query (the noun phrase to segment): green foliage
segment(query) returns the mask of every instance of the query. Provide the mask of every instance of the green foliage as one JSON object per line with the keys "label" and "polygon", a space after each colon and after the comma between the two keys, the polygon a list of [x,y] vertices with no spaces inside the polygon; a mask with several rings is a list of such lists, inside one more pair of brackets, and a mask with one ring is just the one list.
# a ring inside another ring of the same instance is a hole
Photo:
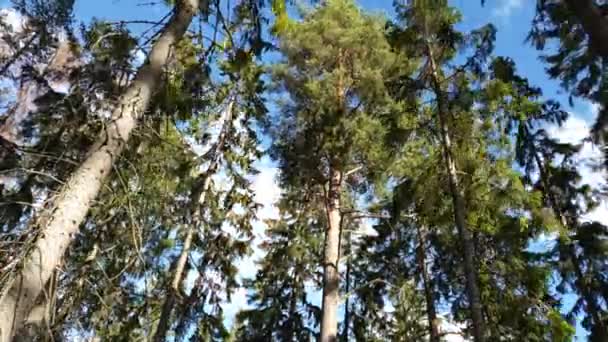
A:
{"label": "green foliage", "polygon": [[[538,1],[537,9],[528,38],[528,41],[538,49],[546,51],[543,59],[547,66],[547,73],[552,78],[560,80],[563,88],[571,93],[570,102],[573,103],[575,96],[587,99],[602,106],[592,130],[595,139],[603,144],[606,140],[606,126],[608,119],[606,108],[608,101],[605,75],[606,57],[598,46],[598,36],[594,40],[590,36],[591,32],[587,31],[590,26],[585,27],[584,21],[590,23],[594,18],[580,17],[562,1],[544,1]],[[600,15],[599,20],[606,19],[603,15],[606,5],[600,1],[592,0],[582,6],[589,6]],[[601,29],[605,22],[599,22],[597,27]],[[552,48],[557,45],[557,49]]]}
{"label": "green foliage", "polygon": [[322,245],[321,233],[326,225],[322,208],[312,201],[301,201],[301,190],[287,193],[279,204],[280,210],[280,218],[276,220],[268,220],[267,240],[260,247],[266,254],[259,264],[259,270],[254,280],[249,281],[245,284],[252,291],[249,297],[249,305],[255,305],[253,309],[241,311],[237,316],[237,324],[236,341],[305,341],[315,336],[315,328],[318,324],[320,309],[312,304],[307,297],[311,283],[318,285],[318,276],[315,271]]}
{"label": "green foliage", "polygon": [[315,11],[304,14],[303,21],[294,23],[280,35],[280,49],[285,57],[284,62],[274,66],[273,73],[277,89],[288,93],[288,99],[280,104],[282,115],[268,119],[269,133],[276,140],[272,152],[283,166],[282,176],[287,180],[301,179],[316,182],[327,176],[324,171],[329,165],[344,172],[357,166],[362,166],[371,174],[374,168],[385,164],[390,155],[381,143],[387,135],[384,123],[394,112],[396,105],[389,97],[384,82],[394,68],[396,59],[383,35],[384,31],[380,18],[365,15],[350,1],[338,0],[329,2]]}
{"label": "green foliage", "polygon": [[[176,341],[303,341],[317,338],[321,313],[312,293],[321,290],[321,258],[327,221],[327,182],[331,169],[345,175],[341,194],[342,220],[341,291],[343,295],[341,341],[417,341],[429,338],[429,315],[433,308],[444,322],[463,323],[463,335],[469,335],[469,299],[464,285],[463,244],[455,228],[453,205],[440,141],[439,98],[446,102],[448,127],[474,249],[474,260],[489,339],[516,341],[570,341],[575,333],[574,320],[580,317],[593,342],[606,336],[598,319],[606,323],[608,228],[598,222],[583,222],[582,217],[598,205],[601,193],[581,182],[576,156],[581,147],[552,140],[546,130],[549,125],[562,125],[569,114],[519,74],[512,59],[493,56],[495,29],[490,24],[466,33],[456,29],[463,16],[445,0],[397,2],[395,21],[364,12],[351,0],[330,0],[301,12],[298,21],[288,16],[291,1],[240,1],[226,10],[220,2],[201,1],[202,32],[191,31],[175,46],[149,111],[124,152],[53,281],[53,321],[48,327],[55,340],[65,340],[73,334],[115,341],[142,341],[154,334],[164,299],[168,297],[176,259],[182,251],[188,227],[196,231],[170,322],[170,334]],[[54,93],[41,74],[32,74],[38,109],[28,124],[28,147],[10,146],[10,152],[0,155],[1,176],[13,177],[15,186],[0,184],[0,270],[11,270],[36,233],[35,223],[44,211],[33,206],[54,192],[86,154],[125,85],[134,75],[135,54],[141,43],[125,25],[95,20],[80,30],[82,46],[73,41],[74,52],[83,59],[72,75],[68,94]],[[591,47],[575,16],[559,1],[541,1],[530,38],[540,48],[550,41],[559,41],[557,54],[546,57],[551,77],[560,78],[573,95],[603,102],[603,60]],[[258,208],[251,185],[262,141],[279,164],[281,192],[278,217],[268,220],[255,279],[241,280],[237,263],[255,252],[253,225]],[[18,1],[18,9],[40,22],[48,21],[47,38],[63,28],[71,33],[72,1]],[[248,294],[249,308],[238,313],[230,328],[222,305],[244,287]],[[20,59],[34,66],[50,56],[55,46],[41,37]],[[258,58],[271,47],[265,29],[277,40],[281,60],[269,68]],[[192,201],[208,171],[212,173],[204,207]],[[550,250],[531,250],[530,243],[547,236],[557,236]],[[432,52],[438,65],[437,85],[430,75],[428,57]],[[578,295],[571,312],[560,313],[569,294]],[[219,120],[228,103],[235,105],[232,119]],[[276,110],[268,114],[266,104],[276,99]],[[363,234],[365,225],[371,225],[376,234]],[[226,135],[219,150],[218,129]],[[211,43],[207,28],[215,30]],[[192,218],[198,209],[202,221]],[[216,159],[218,169],[208,167]]]}

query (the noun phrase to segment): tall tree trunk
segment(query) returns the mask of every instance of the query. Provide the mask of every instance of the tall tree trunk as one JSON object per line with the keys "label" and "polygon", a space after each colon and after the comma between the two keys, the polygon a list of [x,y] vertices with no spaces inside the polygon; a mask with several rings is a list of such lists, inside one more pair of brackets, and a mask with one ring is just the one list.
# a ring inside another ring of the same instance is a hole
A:
{"label": "tall tree trunk", "polygon": [[8,289],[0,298],[0,342],[8,342],[27,316],[52,273],[60,263],[64,253],[77,233],[101,187],[102,183],[108,175],[114,162],[123,149],[138,120],[148,107],[152,93],[157,86],[173,45],[179,41],[186,31],[199,5],[199,0],[182,0],[177,3],[174,14],[155,43],[146,62],[139,70],[135,78],[124,93],[112,115],[112,120],[91,150],[87,158],[68,180],[62,190],[56,195],[56,199],[44,219],[39,222],[39,235]]}
{"label": "tall tree trunk", "polygon": [[226,136],[231,125],[234,102],[231,100],[221,116],[222,128],[220,134],[211,154],[211,163],[206,172],[200,175],[191,193],[191,206],[190,210],[191,218],[191,222],[188,226],[182,250],[178,259],[173,273],[174,275],[165,301],[163,305],[156,332],[154,337],[154,341],[161,342],[166,339],[166,335],[170,327],[171,315],[176,302],[179,297],[180,286],[185,275],[184,273],[186,264],[188,258],[195,233],[200,229],[202,222],[202,215],[201,210],[205,202],[207,192],[211,183],[211,178],[218,168],[220,156],[224,148]]}
{"label": "tall tree trunk", "polygon": [[600,55],[605,58],[608,58],[608,19],[606,19],[596,4],[594,0],[564,0],[567,6],[575,15],[580,21],[583,28],[587,34],[592,48]]}
{"label": "tall tree trunk", "polygon": [[478,280],[477,270],[474,259],[475,251],[474,241],[466,224],[466,208],[464,200],[464,196],[460,187],[458,173],[455,161],[453,156],[451,139],[447,121],[448,119],[448,110],[446,97],[442,87],[439,71],[434,58],[432,48],[428,44],[427,51],[432,75],[434,91],[437,97],[438,115],[440,127],[443,157],[447,168],[449,186],[453,204],[455,222],[463,248],[464,264],[466,283],[466,289],[470,307],[473,330],[473,335],[476,342],[481,342],[485,340],[485,324],[482,309]]}
{"label": "tall tree trunk", "polygon": [[[580,266],[580,261],[576,253],[574,245],[570,242],[560,237],[558,243],[566,247],[565,251],[566,257],[572,264],[576,278],[575,284],[578,288],[585,302],[593,320],[594,326],[608,336],[608,332],[600,314],[601,310],[594,295],[587,282]],[[574,225],[574,222],[569,222],[565,214],[559,206],[558,202],[550,188],[549,175],[547,170],[542,160],[536,151],[534,151],[534,159],[538,167],[542,184],[544,189],[544,192],[555,215],[560,221],[561,225],[566,229]],[[529,131],[526,127],[526,131],[529,135]]]}
{"label": "tall tree trunk", "polygon": [[350,314],[350,300],[351,282],[350,275],[351,271],[352,253],[351,245],[352,241],[351,239],[352,237],[349,231],[346,238],[345,251],[344,255],[347,257],[346,263],[345,284],[345,291],[346,295],[345,302],[342,337],[342,341],[347,342],[349,336]]}
{"label": "tall tree trunk", "polygon": [[338,267],[340,251],[340,228],[341,222],[340,203],[340,199],[342,176],[342,172],[332,167],[330,174],[329,188],[326,200],[326,210],[328,217],[328,227],[325,234],[324,261],[324,272],[323,287],[322,310],[321,333],[320,342],[337,342],[337,312],[339,300],[339,276]]}
{"label": "tall tree trunk", "polygon": [[433,285],[426,266],[426,229],[417,224],[416,228],[419,245],[416,252],[418,266],[422,280],[424,288],[427,312],[427,318],[429,322],[429,342],[440,342],[439,322],[436,315],[435,298],[433,292]]}

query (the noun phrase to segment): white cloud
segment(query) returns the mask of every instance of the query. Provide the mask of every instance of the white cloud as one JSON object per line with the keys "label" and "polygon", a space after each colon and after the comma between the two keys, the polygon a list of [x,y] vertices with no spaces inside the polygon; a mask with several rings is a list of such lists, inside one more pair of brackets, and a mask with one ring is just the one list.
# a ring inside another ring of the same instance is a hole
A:
{"label": "white cloud", "polygon": [[254,177],[252,186],[255,196],[255,201],[263,206],[259,211],[257,216],[261,219],[278,218],[279,213],[276,204],[281,194],[281,190],[277,183],[277,179],[278,169],[273,166],[264,166],[257,169],[261,172]]}
{"label": "white cloud", "polygon": [[0,17],[3,22],[10,26],[14,33],[19,33],[23,31],[28,20],[15,10],[11,8],[7,9],[0,9]]}
{"label": "white cloud", "polygon": [[247,289],[243,287],[239,287],[231,296],[231,301],[221,304],[225,318],[225,322],[227,326],[231,326],[234,322],[236,315],[239,311],[244,310],[250,308],[247,298]]}
{"label": "white cloud", "polygon": [[561,141],[565,143],[578,144],[584,139],[588,137],[589,133],[589,126],[586,121],[579,116],[575,114],[571,114],[567,121],[560,127],[553,125],[547,129],[547,133],[552,137]]}
{"label": "white cloud", "polygon": [[[578,169],[581,176],[581,184],[587,184],[595,189],[606,186],[607,173],[602,169],[597,171],[593,166],[601,162],[603,155],[599,147],[586,139],[590,136],[590,124],[579,115],[572,113],[570,117],[561,127],[551,126],[547,130],[550,136],[564,143],[578,144],[582,144],[580,152],[576,155],[576,160],[579,166]],[[587,221],[595,220],[604,224],[608,224],[608,204],[604,199],[598,207],[582,217],[582,220]],[[590,120],[595,120],[598,110],[598,106],[593,104],[589,104],[589,113]]]}
{"label": "white cloud", "polygon": [[499,0],[496,7],[492,11],[492,16],[505,19],[509,17],[515,12],[523,8],[524,0]]}
{"label": "white cloud", "polygon": [[137,49],[135,53],[134,54],[134,66],[137,67],[141,66],[144,62],[147,56],[146,55],[141,49]]}

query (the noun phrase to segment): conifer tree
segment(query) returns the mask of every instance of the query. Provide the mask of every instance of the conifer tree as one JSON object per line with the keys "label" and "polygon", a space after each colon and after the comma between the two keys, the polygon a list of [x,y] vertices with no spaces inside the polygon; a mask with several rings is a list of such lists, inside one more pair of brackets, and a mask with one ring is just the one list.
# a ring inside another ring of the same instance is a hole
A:
{"label": "conifer tree", "polygon": [[[450,192],[453,203],[454,221],[458,230],[463,249],[466,285],[475,341],[483,341],[486,333],[479,287],[477,269],[475,258],[475,248],[471,231],[467,224],[467,216],[464,190],[462,186],[454,154],[452,126],[450,120],[456,115],[453,111],[449,96],[451,86],[443,68],[445,62],[453,58],[456,47],[464,43],[461,35],[453,30],[452,26],[458,21],[458,16],[452,8],[448,7],[446,1],[413,1],[402,6],[398,6],[399,14],[407,26],[406,33],[410,39],[408,48],[424,51],[419,55],[427,60],[428,69],[423,71],[428,74],[424,80],[435,97],[438,128],[440,132],[440,138]],[[482,58],[489,52],[488,47],[481,45],[476,53]],[[473,58],[472,64],[478,63]]]}
{"label": "conifer tree", "polygon": [[[562,278],[562,283],[558,287],[562,292],[569,288],[580,294],[581,298],[575,307],[575,314],[583,304],[588,314],[584,321],[586,326],[592,333],[592,340],[603,341],[603,336],[607,336],[605,312],[600,303],[602,296],[602,290],[606,285],[604,277],[597,273],[598,269],[592,265],[596,262],[602,263],[606,256],[606,250],[596,243],[606,233],[606,227],[598,222],[583,223],[580,216],[597,205],[597,200],[589,186],[579,185],[580,177],[574,158],[580,147],[556,141],[549,136],[542,126],[548,124],[561,125],[569,115],[556,103],[551,101],[541,102],[542,91],[529,85],[527,80],[516,74],[514,62],[507,59],[497,59],[493,66],[494,74],[498,80],[496,90],[509,94],[512,100],[504,104],[503,108],[506,114],[507,128],[517,130],[517,161],[526,171],[526,181],[542,192],[545,205],[550,209],[562,229],[553,250],[550,254],[556,262],[555,266]],[[585,240],[590,242],[593,250],[591,259],[585,260]],[[558,154],[562,160],[557,165]]]}
{"label": "conifer tree", "polygon": [[[546,71],[551,78],[560,80],[563,88],[571,93],[570,101],[572,105],[574,97],[581,97],[601,106],[592,129],[592,133],[595,141],[602,144],[606,144],[608,115],[605,113],[608,102],[604,69],[608,60],[608,49],[604,43],[608,37],[608,19],[605,14],[607,5],[603,1],[591,0],[537,0],[536,5],[536,12],[528,38],[529,42],[535,46],[537,50],[547,51],[542,58],[547,66]],[[553,51],[554,42],[557,46],[557,51]]]}
{"label": "conifer tree", "polygon": [[308,292],[319,285],[318,262],[322,249],[322,238],[327,222],[323,212],[325,208],[311,200],[310,194],[307,190],[295,188],[285,192],[279,206],[279,219],[269,221],[268,236],[261,246],[267,253],[260,263],[260,269],[254,279],[247,283],[252,291],[249,301],[253,308],[239,313],[237,317],[237,341],[303,341],[318,336],[317,329],[320,319],[320,308],[310,302]]}
{"label": "conifer tree", "polygon": [[[373,142],[384,140],[385,132],[382,122],[390,112],[390,101],[383,85],[394,59],[384,36],[382,22],[378,19],[363,14],[350,0],[333,0],[304,15],[302,22],[290,23],[287,30],[280,34],[279,48],[285,57],[285,62],[275,67],[274,75],[280,89],[287,93],[288,98],[281,108],[282,113],[269,128],[269,133],[275,140],[273,154],[279,162],[281,170],[281,183],[309,188],[323,188],[322,194],[315,194],[317,199],[324,203],[328,224],[326,231],[322,265],[324,269],[323,292],[323,303],[320,341],[335,341],[338,337],[339,274],[341,211],[344,184],[354,175],[351,170],[361,175],[378,173],[386,154],[381,145]],[[370,182],[363,178],[363,186]]]}

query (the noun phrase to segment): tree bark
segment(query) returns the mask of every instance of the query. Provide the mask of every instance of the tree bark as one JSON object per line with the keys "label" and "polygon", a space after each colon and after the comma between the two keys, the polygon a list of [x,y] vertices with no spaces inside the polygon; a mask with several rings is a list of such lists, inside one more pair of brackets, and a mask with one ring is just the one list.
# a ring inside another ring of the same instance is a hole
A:
{"label": "tree bark", "polygon": [[427,312],[427,318],[429,322],[429,342],[439,342],[440,340],[439,322],[437,318],[435,303],[435,298],[433,292],[433,285],[426,266],[426,229],[418,224],[416,226],[419,245],[417,249],[417,261],[424,288]]}
{"label": "tree bark", "polygon": [[211,178],[217,170],[219,162],[219,157],[223,150],[225,143],[225,139],[231,124],[234,101],[230,101],[223,113],[220,119],[222,123],[222,128],[217,142],[213,148],[211,163],[206,172],[200,175],[196,185],[192,191],[191,196],[191,205],[190,212],[192,220],[188,227],[183,247],[175,267],[173,279],[165,301],[162,308],[161,314],[155,335],[154,341],[161,342],[165,340],[170,326],[171,315],[176,302],[179,296],[180,286],[185,275],[184,273],[186,264],[190,251],[195,232],[201,227],[202,221],[201,209],[205,202],[207,192],[211,183]]}
{"label": "tree bark", "polygon": [[478,280],[477,270],[474,259],[475,251],[474,242],[466,223],[466,207],[463,194],[460,187],[457,167],[453,156],[451,139],[447,121],[448,114],[447,101],[441,85],[441,81],[438,68],[436,64],[431,46],[427,45],[427,50],[431,71],[434,91],[437,97],[438,114],[441,136],[443,158],[447,169],[450,192],[452,198],[455,222],[463,248],[464,265],[466,282],[466,287],[469,303],[473,328],[473,335],[475,342],[480,342],[485,341],[485,324],[482,309]]}
{"label": "tree bark", "polygon": [[62,190],[58,193],[51,209],[39,223],[39,235],[24,261],[23,266],[15,276],[7,291],[0,297],[0,342],[9,342],[16,330],[20,328],[42,291],[44,285],[60,262],[66,250],[77,233],[101,187],[102,183],[108,175],[114,162],[123,149],[138,120],[147,109],[152,94],[160,81],[163,69],[169,57],[172,46],[178,42],[186,31],[194,16],[199,4],[199,0],[182,0],[177,3],[174,14],[155,43],[146,62],[139,70],[134,80],[125,91],[112,115],[112,120],[91,150],[87,158],[68,180]]}
{"label": "tree bark", "polygon": [[350,302],[351,280],[350,278],[351,268],[352,248],[351,250],[352,237],[350,232],[347,233],[345,248],[345,254],[347,258],[346,264],[345,283],[345,292],[347,296],[345,300],[344,316],[343,325],[342,337],[342,341],[347,342],[349,337],[350,313]]}
{"label": "tree bark", "polygon": [[332,167],[330,174],[329,188],[326,200],[326,210],[328,218],[328,227],[325,235],[324,258],[324,269],[322,311],[321,331],[320,342],[336,342],[338,326],[337,317],[337,312],[339,300],[339,276],[338,267],[340,251],[340,228],[341,222],[340,203],[340,199],[342,176],[342,172]]}
{"label": "tree bark", "polygon": [[608,58],[608,21],[602,14],[599,8],[595,4],[593,0],[564,0],[568,8],[573,12],[580,22],[588,36],[591,47],[600,55],[605,58]]}

